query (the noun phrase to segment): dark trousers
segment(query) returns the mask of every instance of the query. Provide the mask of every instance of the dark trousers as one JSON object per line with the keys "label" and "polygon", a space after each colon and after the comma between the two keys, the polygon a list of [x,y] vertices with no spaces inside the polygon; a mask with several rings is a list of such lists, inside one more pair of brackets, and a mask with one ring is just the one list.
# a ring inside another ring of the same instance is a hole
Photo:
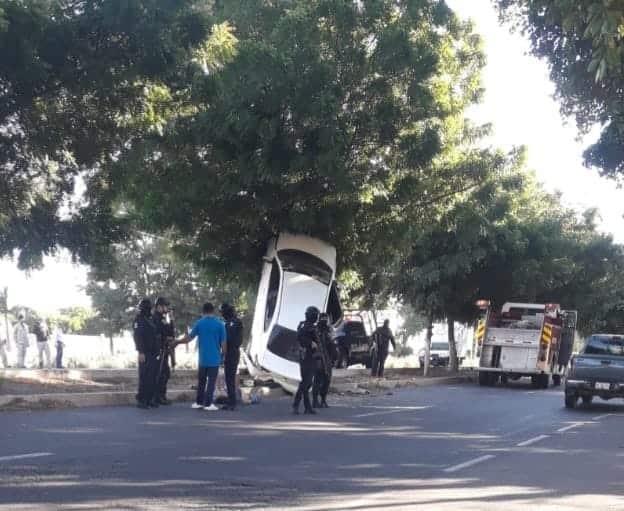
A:
{"label": "dark trousers", "polygon": [[57,347],[56,352],[56,368],[61,369],[62,369],[63,349],[62,347]]}
{"label": "dark trousers", "polygon": [[379,346],[376,359],[374,364],[372,368],[372,375],[374,376],[383,377],[386,359],[388,355],[388,348],[380,347]]}
{"label": "dark trousers", "polygon": [[236,377],[240,356],[240,352],[238,351],[234,353],[228,353],[225,362],[225,379],[228,397],[228,405],[232,407],[236,406],[237,401],[236,384]]}
{"label": "dark trousers", "polygon": [[167,387],[171,372],[169,364],[169,356],[166,354],[162,354],[159,359],[159,369],[157,389],[157,397],[160,401],[166,399]]}
{"label": "dark trousers", "polygon": [[205,406],[210,406],[213,402],[219,367],[199,367],[198,372],[198,381],[196,403]]}
{"label": "dark trousers", "polygon": [[321,397],[321,402],[325,402],[328,394],[331,380],[331,375],[332,371],[330,367],[328,371],[322,368],[316,371],[314,376],[314,380],[312,392],[313,398],[313,403],[317,405],[319,396]]}
{"label": "dark trousers", "polygon": [[145,362],[139,364],[138,373],[139,371],[139,384],[138,388],[137,401],[141,403],[148,404],[153,403],[156,397],[156,391],[159,363],[157,354],[151,354],[145,353]]}
{"label": "dark trousers", "polygon": [[303,399],[305,409],[308,410],[312,409],[310,398],[310,389],[313,385],[313,381],[316,369],[316,365],[314,361],[303,361],[300,363],[301,379],[295,397],[293,405],[294,408],[298,408],[301,401]]}

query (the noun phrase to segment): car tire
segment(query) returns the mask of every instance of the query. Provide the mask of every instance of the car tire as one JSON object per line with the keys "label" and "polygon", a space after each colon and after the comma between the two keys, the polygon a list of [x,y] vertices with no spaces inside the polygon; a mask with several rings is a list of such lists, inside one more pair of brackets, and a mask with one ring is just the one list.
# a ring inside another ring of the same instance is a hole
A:
{"label": "car tire", "polygon": [[561,384],[561,375],[554,375],[552,376],[553,382],[553,386],[555,387],[559,387]]}
{"label": "car tire", "polygon": [[580,398],[582,398],[583,405],[587,406],[591,405],[591,404],[593,400],[593,396],[591,395],[584,395]]}
{"label": "car tire", "polygon": [[574,393],[566,393],[565,396],[565,407],[570,409],[574,409],[576,407],[577,399],[578,401],[578,396]]}

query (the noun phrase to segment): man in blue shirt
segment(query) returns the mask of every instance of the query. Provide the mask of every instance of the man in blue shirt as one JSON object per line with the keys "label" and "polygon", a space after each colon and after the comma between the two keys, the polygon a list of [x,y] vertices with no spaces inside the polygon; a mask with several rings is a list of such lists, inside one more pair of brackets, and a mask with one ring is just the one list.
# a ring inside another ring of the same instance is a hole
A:
{"label": "man in blue shirt", "polygon": [[198,365],[198,383],[196,401],[191,408],[212,411],[220,410],[213,403],[214,394],[219,367],[223,361],[227,348],[226,330],[223,322],[215,316],[215,307],[210,303],[205,303],[202,308],[203,316],[195,325],[189,334],[178,340],[178,344],[187,344],[197,337],[199,358]]}

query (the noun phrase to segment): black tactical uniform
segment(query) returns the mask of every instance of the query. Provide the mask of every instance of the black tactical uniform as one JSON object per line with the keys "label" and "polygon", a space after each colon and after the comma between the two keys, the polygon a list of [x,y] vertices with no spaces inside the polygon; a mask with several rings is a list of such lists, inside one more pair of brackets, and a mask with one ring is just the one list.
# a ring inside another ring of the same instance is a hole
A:
{"label": "black tactical uniform", "polygon": [[377,351],[377,356],[372,367],[372,376],[383,377],[384,373],[385,362],[389,351],[389,344],[392,343],[393,349],[396,350],[395,339],[391,330],[390,329],[388,320],[386,320],[382,327],[378,327],[374,334]]}
{"label": "black tactical uniform", "polygon": [[159,404],[170,404],[170,401],[166,398],[167,386],[171,374],[171,370],[169,364],[169,354],[171,350],[171,343],[174,337],[173,326],[167,319],[166,315],[158,311],[157,306],[168,306],[167,300],[159,297],[156,302],[156,308],[153,315],[153,321],[156,329],[159,348],[158,353],[158,366],[156,400]]}
{"label": "black tactical uniform", "polygon": [[320,340],[316,324],[319,314],[317,307],[308,307],[306,310],[306,320],[298,325],[297,338],[299,345],[299,361],[300,365],[301,379],[293,404],[293,410],[295,414],[299,414],[299,405],[303,397],[304,405],[304,413],[309,414],[316,414],[311,405],[309,391],[312,386],[314,377],[320,356],[319,349]]}
{"label": "black tactical uniform", "polygon": [[333,340],[332,326],[328,324],[328,314],[321,314],[318,322],[320,362],[317,366],[314,378],[313,391],[313,408],[329,408],[326,399],[328,394],[331,382],[333,364],[336,358],[336,352]]}
{"label": "black tactical uniform", "polygon": [[133,327],[135,345],[138,353],[144,355],[145,359],[143,362],[139,362],[139,383],[137,397],[138,407],[145,408],[152,406],[157,406],[156,399],[156,388],[158,373],[158,367],[159,344],[157,336],[157,330],[151,316],[151,302],[147,299],[142,299],[139,305],[139,314],[136,316]]}
{"label": "black tactical uniform", "polygon": [[227,341],[227,350],[224,365],[225,378],[228,396],[228,402],[224,409],[234,410],[237,402],[236,383],[236,378],[240,357],[240,348],[242,344],[243,336],[243,326],[241,321],[236,314],[234,307],[228,304],[221,305],[221,312],[225,322]]}

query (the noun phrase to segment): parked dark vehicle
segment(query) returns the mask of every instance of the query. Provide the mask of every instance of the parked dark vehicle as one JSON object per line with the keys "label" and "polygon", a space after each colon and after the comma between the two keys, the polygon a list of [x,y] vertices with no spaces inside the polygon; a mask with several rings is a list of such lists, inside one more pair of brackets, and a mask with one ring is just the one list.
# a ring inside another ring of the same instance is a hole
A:
{"label": "parked dark vehicle", "polygon": [[565,407],[574,408],[580,398],[584,404],[589,405],[596,396],[605,400],[624,397],[624,336],[609,334],[595,334],[589,337],[582,352],[572,358],[565,385]]}
{"label": "parked dark vehicle", "polygon": [[352,365],[359,364],[364,364],[366,368],[371,368],[371,359],[372,337],[367,334],[364,322],[354,319],[346,319],[335,329],[334,336],[338,351],[338,358],[336,362],[336,367],[341,368],[347,368]]}

